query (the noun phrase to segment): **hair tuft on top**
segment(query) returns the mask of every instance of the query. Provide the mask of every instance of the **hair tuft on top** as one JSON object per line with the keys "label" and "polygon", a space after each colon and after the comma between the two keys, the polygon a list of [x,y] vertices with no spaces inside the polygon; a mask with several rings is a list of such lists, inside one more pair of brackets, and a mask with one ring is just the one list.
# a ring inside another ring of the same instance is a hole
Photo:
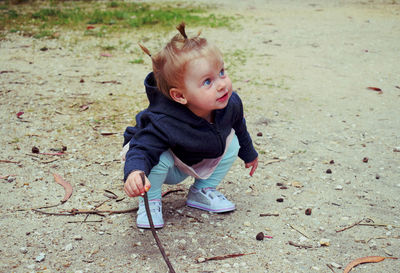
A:
{"label": "hair tuft on top", "polygon": [[185,29],[185,23],[183,22],[176,27],[179,32],[166,45],[160,52],[152,56],[147,48],[140,44],[139,45],[143,51],[145,53],[151,57],[154,76],[159,90],[168,98],[172,100],[170,93],[171,88],[180,88],[184,87],[184,78],[186,71],[187,63],[199,57],[210,56],[217,58],[217,59],[222,58],[222,54],[216,46],[210,43],[204,38],[199,37],[201,32],[196,36],[188,38]]}
{"label": "hair tuft on top", "polygon": [[150,52],[146,47],[139,43],[138,44],[143,51],[145,53],[149,56],[151,57],[151,53]]}
{"label": "hair tuft on top", "polygon": [[176,27],[177,29],[184,38],[185,40],[188,39],[187,35],[185,31],[185,23],[183,22],[181,23]]}

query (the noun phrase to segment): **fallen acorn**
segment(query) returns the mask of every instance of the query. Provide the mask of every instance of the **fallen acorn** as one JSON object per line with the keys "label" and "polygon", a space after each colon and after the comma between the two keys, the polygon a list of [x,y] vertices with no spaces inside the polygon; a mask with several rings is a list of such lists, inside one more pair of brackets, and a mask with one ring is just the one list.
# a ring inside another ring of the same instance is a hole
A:
{"label": "fallen acorn", "polygon": [[270,239],[274,237],[266,235],[265,236],[263,232],[259,232],[256,236],[256,240],[262,241],[263,240],[265,239],[263,238],[270,238]]}
{"label": "fallen acorn", "polygon": [[33,146],[32,149],[32,153],[37,154],[40,152],[39,148],[35,146]]}

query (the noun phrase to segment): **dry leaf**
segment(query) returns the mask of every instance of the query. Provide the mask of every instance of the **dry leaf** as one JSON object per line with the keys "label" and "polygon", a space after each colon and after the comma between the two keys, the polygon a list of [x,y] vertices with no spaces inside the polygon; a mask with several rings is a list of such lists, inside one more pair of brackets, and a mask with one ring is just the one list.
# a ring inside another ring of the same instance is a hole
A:
{"label": "dry leaf", "polygon": [[383,92],[382,89],[381,89],[377,87],[367,87],[367,89],[375,91],[379,93],[380,94],[384,93]]}
{"label": "dry leaf", "polygon": [[293,181],[291,184],[292,186],[298,188],[302,188],[303,186],[300,182],[296,181]]}
{"label": "dry leaf", "polygon": [[70,197],[72,195],[73,189],[71,185],[71,184],[66,181],[59,175],[55,173],[53,173],[54,178],[56,183],[57,183],[63,186],[65,190],[65,194],[63,199],[60,201],[63,203],[65,203]]}
{"label": "dry leaf", "polygon": [[362,257],[354,260],[347,265],[344,270],[343,273],[346,273],[350,272],[352,268],[360,264],[367,263],[375,263],[380,262],[386,259],[398,259],[395,257],[391,257],[373,256],[365,256],[367,257]]}

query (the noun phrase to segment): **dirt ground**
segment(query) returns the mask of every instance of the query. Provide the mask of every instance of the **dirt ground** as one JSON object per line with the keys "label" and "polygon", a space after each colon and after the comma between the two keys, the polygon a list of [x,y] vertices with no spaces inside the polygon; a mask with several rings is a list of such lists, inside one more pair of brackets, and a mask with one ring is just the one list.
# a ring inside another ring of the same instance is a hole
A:
{"label": "dirt ground", "polygon": [[[163,207],[166,226],[158,232],[176,272],[341,272],[350,261],[363,256],[400,257],[400,3],[396,1],[217,1],[217,12],[236,17],[234,28],[203,29],[202,35],[215,42],[224,54],[234,86],[244,102],[248,127],[260,156],[260,166],[252,178],[239,159],[219,188],[238,207],[234,213],[211,214],[185,206],[185,197],[191,181],[166,189],[183,189],[163,197]],[[1,224],[0,272],[168,272],[150,231],[135,228],[135,213],[107,213],[137,208],[137,199],[124,198],[120,154],[124,127],[134,124],[134,115],[147,104],[142,81],[150,69],[150,64],[137,47],[136,42],[144,42],[154,53],[176,32],[172,30],[167,33],[136,32],[102,40],[83,36],[81,31],[63,33],[55,40],[39,40],[10,33],[0,43],[0,122],[1,126],[0,199]],[[358,265],[352,272],[400,272],[400,260],[388,259],[379,263]],[[58,173],[74,187],[73,195],[66,203],[36,212],[31,209],[58,204],[65,194],[63,188],[54,182],[53,173]],[[84,213],[73,216],[46,215],[42,212],[69,214],[73,211],[105,211],[101,215]],[[203,261],[207,258],[240,253],[249,255],[221,260]],[[260,241],[254,239],[259,231],[273,237]],[[63,148],[68,149],[61,155],[47,155]],[[144,65],[129,62],[144,57]],[[103,48],[111,45],[118,49],[109,52]],[[35,145],[41,154],[31,153]],[[367,87],[380,88],[380,92]]]}

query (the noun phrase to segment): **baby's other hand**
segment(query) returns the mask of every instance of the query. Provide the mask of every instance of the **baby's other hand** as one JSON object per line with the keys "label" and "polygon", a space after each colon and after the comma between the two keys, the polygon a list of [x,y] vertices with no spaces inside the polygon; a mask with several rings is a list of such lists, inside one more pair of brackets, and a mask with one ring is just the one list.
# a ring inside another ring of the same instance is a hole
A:
{"label": "baby's other hand", "polygon": [[143,186],[141,175],[142,171],[132,171],[134,172],[130,173],[125,183],[124,188],[125,193],[130,197],[135,197],[140,196],[142,195],[149,190],[151,186],[150,182],[146,176],[145,177],[145,186]]}
{"label": "baby's other hand", "polygon": [[251,176],[252,176],[256,170],[258,166],[258,156],[256,159],[251,162],[247,163],[245,163],[245,167],[248,168],[250,168],[251,166],[250,175]]}

